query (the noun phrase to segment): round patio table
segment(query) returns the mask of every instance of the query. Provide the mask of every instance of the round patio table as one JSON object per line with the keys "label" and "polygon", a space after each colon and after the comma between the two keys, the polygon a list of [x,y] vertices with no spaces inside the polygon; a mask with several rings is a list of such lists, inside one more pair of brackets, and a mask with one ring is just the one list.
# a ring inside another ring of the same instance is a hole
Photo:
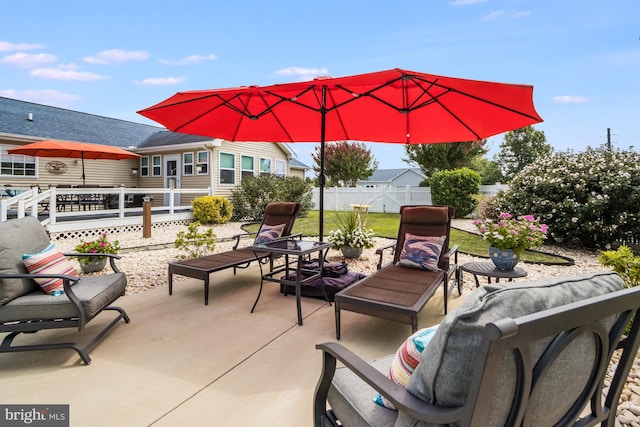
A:
{"label": "round patio table", "polygon": [[482,276],[487,277],[487,282],[490,284],[493,277],[497,284],[501,278],[511,281],[515,278],[518,278],[527,276],[527,272],[522,268],[516,267],[512,270],[498,270],[492,262],[472,262],[463,264],[459,268],[459,279],[461,284],[463,280],[463,272],[467,272],[473,274],[476,282],[476,287],[480,287],[478,276]]}

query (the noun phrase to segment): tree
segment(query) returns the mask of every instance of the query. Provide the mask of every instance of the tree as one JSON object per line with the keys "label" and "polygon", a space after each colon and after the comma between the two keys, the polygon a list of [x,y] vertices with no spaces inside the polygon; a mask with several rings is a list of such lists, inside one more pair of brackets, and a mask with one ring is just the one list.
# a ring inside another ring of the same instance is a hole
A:
{"label": "tree", "polygon": [[[351,187],[355,187],[358,180],[365,180],[369,178],[378,167],[378,163],[372,155],[370,149],[366,148],[364,143],[341,141],[336,142],[327,143],[325,147],[325,174],[329,180],[329,185],[337,186],[342,185]],[[315,163],[314,167],[314,171],[319,174],[320,172],[320,146],[316,146],[312,157]]]}
{"label": "tree", "polygon": [[525,166],[534,163],[538,158],[550,156],[554,150],[546,141],[546,137],[543,131],[536,130],[531,126],[527,126],[513,131],[507,132],[500,146],[500,152],[495,156],[495,160],[498,164],[503,174],[508,181],[512,180]]}
{"label": "tree", "polygon": [[418,165],[423,172],[427,177],[431,177],[435,172],[446,170],[451,170],[466,167],[470,167],[474,159],[479,156],[483,156],[487,151],[484,147],[486,139],[481,141],[450,143],[425,144],[405,145],[405,152],[408,158],[403,160],[410,164],[414,163]]}
{"label": "tree", "polygon": [[471,162],[470,168],[476,171],[480,174],[482,180],[481,185],[492,185],[503,181],[502,173],[499,166],[495,161],[487,159],[486,157],[478,157]]}

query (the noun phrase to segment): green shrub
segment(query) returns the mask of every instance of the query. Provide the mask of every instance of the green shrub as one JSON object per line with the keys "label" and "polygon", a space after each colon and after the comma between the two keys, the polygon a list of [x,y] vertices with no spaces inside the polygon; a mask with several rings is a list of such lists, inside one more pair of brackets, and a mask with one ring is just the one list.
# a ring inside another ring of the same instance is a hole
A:
{"label": "green shrub", "polygon": [[476,208],[476,213],[479,218],[494,220],[498,219],[501,212],[497,204],[497,195],[489,195],[480,197],[479,202]]}
{"label": "green shrub", "polygon": [[233,219],[235,221],[247,220],[252,221],[259,221],[262,217],[264,209],[267,203],[282,201],[299,202],[301,205],[300,215],[304,214],[313,207],[311,185],[300,178],[294,177],[281,177],[271,174],[260,174],[262,175],[243,178],[241,186],[237,189],[232,190],[231,200],[234,208]]}
{"label": "green shrub", "polygon": [[431,195],[432,201],[434,205],[443,205],[455,207],[455,216],[459,218],[464,217],[472,213],[476,207],[477,201],[475,197],[479,192],[481,179],[478,173],[468,168],[460,168],[460,169],[440,171],[433,174],[430,179]]}
{"label": "green shrub", "polygon": [[623,280],[626,287],[634,287],[640,285],[640,256],[634,255],[630,247],[623,245],[616,250],[602,251],[599,255],[598,260],[604,265],[612,268],[615,272],[619,274]]}
{"label": "green shrub", "polygon": [[190,259],[204,256],[214,251],[215,247],[215,240],[216,236],[213,232],[213,228],[209,227],[205,232],[200,233],[199,231],[200,223],[196,221],[189,224],[187,232],[181,231],[177,233],[177,237],[174,243],[175,247],[186,252],[187,253],[178,255],[178,258],[185,259]]}
{"label": "green shrub", "polygon": [[223,224],[229,221],[232,217],[233,207],[232,203],[225,197],[219,196],[203,196],[194,199],[192,202],[194,220],[204,224]]}
{"label": "green shrub", "polygon": [[515,215],[532,214],[550,227],[549,241],[565,246],[597,249],[609,249],[617,247],[622,243],[636,241],[640,228],[638,209],[640,205],[640,154],[629,151],[612,151],[589,148],[583,152],[561,152],[547,158],[542,158],[525,168],[515,176],[508,190],[497,195],[500,208]]}

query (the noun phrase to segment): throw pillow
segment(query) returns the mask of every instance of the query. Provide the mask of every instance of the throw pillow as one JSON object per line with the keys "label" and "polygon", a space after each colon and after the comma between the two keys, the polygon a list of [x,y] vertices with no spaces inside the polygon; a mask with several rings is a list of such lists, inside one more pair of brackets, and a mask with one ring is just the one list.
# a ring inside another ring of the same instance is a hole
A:
{"label": "throw pillow", "polygon": [[270,226],[270,225],[263,224],[261,227],[255,240],[255,244],[260,244],[269,242],[281,237],[284,230],[286,224],[282,224]]}
{"label": "throw pillow", "polygon": [[[405,341],[398,349],[392,361],[389,371],[389,378],[395,383],[406,388],[413,373],[420,362],[420,356],[435,333],[439,325],[437,325],[419,330],[408,338]],[[374,402],[389,409],[396,410],[393,404],[380,394],[375,397]]]}
{"label": "throw pillow", "polygon": [[[41,252],[34,254],[23,254],[22,256],[25,267],[32,274],[62,274],[72,276],[78,276],[73,266],[64,256],[64,255],[55,248],[54,244],[50,244]],[[63,280],[58,278],[35,278],[34,281],[39,284],[44,292],[55,296],[63,294]]]}
{"label": "throw pillow", "polygon": [[406,233],[404,243],[400,257],[396,265],[406,267],[434,271],[438,271],[438,262],[440,255],[446,236],[422,236]]}

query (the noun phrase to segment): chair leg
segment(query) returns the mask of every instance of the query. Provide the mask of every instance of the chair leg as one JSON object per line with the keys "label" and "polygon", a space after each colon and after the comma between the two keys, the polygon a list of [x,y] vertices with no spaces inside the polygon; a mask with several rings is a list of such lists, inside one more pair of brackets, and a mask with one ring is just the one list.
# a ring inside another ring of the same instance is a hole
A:
{"label": "chair leg", "polygon": [[341,324],[340,326],[341,319],[340,306],[338,302],[335,302],[335,313],[336,333],[336,339],[340,341],[341,333],[340,335]]}

